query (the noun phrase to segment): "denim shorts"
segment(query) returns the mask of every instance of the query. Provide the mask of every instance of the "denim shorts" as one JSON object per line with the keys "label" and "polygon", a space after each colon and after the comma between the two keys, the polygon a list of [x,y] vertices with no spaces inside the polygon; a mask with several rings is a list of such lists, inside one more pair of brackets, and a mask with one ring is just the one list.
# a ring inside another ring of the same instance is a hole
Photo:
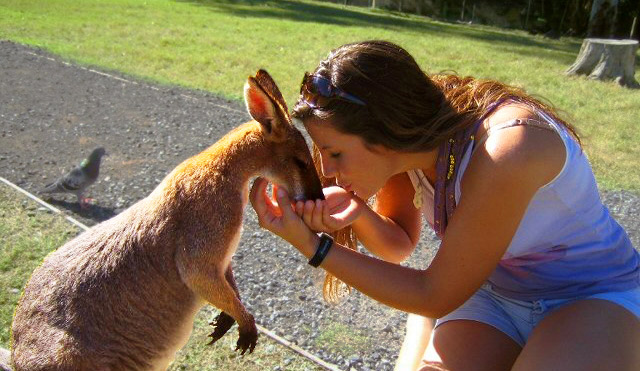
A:
{"label": "denim shorts", "polygon": [[523,301],[508,298],[495,292],[489,284],[484,284],[476,293],[461,306],[447,315],[437,320],[436,327],[443,323],[454,320],[472,320],[487,324],[506,334],[523,347],[532,331],[545,316],[554,310],[578,300],[587,299],[602,299],[618,304],[633,313],[636,317],[640,319],[640,286],[629,291],[615,292],[607,292],[581,297],[566,299]]}

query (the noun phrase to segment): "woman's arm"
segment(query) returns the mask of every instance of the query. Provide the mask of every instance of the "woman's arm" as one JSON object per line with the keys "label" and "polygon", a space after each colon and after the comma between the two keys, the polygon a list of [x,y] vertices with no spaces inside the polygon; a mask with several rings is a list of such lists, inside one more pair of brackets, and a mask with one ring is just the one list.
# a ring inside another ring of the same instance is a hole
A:
{"label": "woman's arm", "polygon": [[421,218],[420,211],[413,206],[413,199],[414,189],[407,174],[401,173],[390,178],[380,191],[376,195],[376,200],[373,208],[369,207],[365,201],[343,189],[335,186],[324,189],[326,200],[300,201],[296,203],[296,212],[313,231],[332,232],[350,225],[361,243],[371,252],[382,259],[398,264],[408,258],[415,248],[419,239],[421,226]]}
{"label": "woman's arm", "polygon": [[[450,221],[438,252],[430,266],[425,270],[418,270],[400,266],[358,253],[335,243],[322,263],[323,268],[350,286],[380,302],[400,310],[437,318],[441,317],[460,305],[477,290],[495,268],[510,242],[531,199],[539,187],[553,179],[563,166],[565,154],[563,144],[554,132],[516,127],[496,132],[473,157],[463,181],[463,195],[454,215]],[[310,230],[298,215],[289,207],[279,208],[264,196],[265,181],[257,181],[252,190],[251,199],[262,226],[274,232],[292,244],[308,258],[314,254],[318,244],[318,236]],[[290,201],[283,191],[277,197],[279,205],[288,205]]]}
{"label": "woman's arm", "polygon": [[387,261],[395,263],[399,263],[407,259],[416,247],[420,236],[421,224],[421,212],[413,206],[414,189],[407,174],[402,173],[392,177],[377,194],[373,209],[368,209],[351,225],[359,240],[370,252]]}

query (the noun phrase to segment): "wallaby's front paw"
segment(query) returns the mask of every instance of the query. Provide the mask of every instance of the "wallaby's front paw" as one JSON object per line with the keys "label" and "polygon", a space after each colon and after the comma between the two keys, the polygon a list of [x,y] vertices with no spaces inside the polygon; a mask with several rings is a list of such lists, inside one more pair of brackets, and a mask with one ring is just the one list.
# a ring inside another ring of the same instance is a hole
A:
{"label": "wallaby's front paw", "polygon": [[247,350],[249,350],[249,353],[252,353],[257,343],[258,335],[257,329],[254,325],[249,331],[243,332],[245,331],[240,331],[239,340],[238,338],[236,349],[234,350],[241,350],[241,355],[244,355]]}
{"label": "wallaby's front paw", "polygon": [[222,312],[209,324],[214,327],[214,331],[208,336],[213,339],[206,345],[211,345],[221,338],[231,327],[235,321],[231,316],[224,312]]}

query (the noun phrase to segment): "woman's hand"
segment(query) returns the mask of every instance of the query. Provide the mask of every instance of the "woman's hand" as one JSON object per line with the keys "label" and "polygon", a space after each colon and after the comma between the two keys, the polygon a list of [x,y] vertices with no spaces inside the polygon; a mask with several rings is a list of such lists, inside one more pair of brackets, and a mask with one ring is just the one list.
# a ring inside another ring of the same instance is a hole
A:
{"label": "woman's hand", "polygon": [[295,205],[296,214],[302,218],[306,225],[314,231],[330,233],[343,228],[353,223],[360,215],[366,206],[365,202],[353,194],[337,186],[333,186],[322,189],[326,200],[316,200],[298,201]]}
{"label": "woman's hand", "polygon": [[290,200],[285,190],[274,185],[274,192],[276,195],[276,202],[266,194],[266,189],[269,182],[263,178],[257,178],[254,182],[250,194],[250,201],[258,217],[260,226],[270,231],[284,239],[291,244],[301,250],[307,246],[315,246],[315,241],[318,237],[309,228],[305,223],[294,211]]}

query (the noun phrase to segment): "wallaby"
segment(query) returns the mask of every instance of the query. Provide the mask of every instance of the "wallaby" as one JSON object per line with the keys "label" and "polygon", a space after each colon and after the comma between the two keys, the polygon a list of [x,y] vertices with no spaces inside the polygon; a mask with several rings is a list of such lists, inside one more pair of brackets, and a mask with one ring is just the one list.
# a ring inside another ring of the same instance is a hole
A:
{"label": "wallaby", "polygon": [[234,129],[212,146],[177,166],[149,195],[118,215],[91,228],[50,254],[33,273],[17,306],[12,326],[11,353],[14,370],[149,370],[166,369],[190,335],[195,314],[208,302],[222,311],[213,323],[212,343],[221,338],[236,321],[240,327],[236,350],[252,352],[257,342],[257,330],[253,317],[243,306],[232,274],[231,260],[240,239],[244,209],[248,201],[249,180],[254,176],[262,175],[281,186],[297,199],[323,199],[322,188],[304,137],[292,124],[285,101],[270,75],[262,70],[249,77],[244,89],[246,105],[253,120]]}

